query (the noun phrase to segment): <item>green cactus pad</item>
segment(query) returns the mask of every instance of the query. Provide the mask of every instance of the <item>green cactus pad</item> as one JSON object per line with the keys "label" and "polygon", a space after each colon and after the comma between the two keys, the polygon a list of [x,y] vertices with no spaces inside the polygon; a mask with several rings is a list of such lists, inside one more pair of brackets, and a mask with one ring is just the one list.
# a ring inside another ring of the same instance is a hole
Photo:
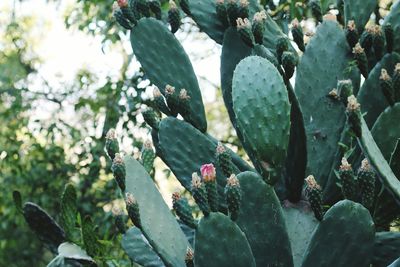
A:
{"label": "green cactus pad", "polygon": [[[304,256],[301,267],[328,266],[342,267],[357,266],[369,266],[373,252],[373,245],[375,233],[373,221],[368,211],[360,204],[348,200],[344,200],[337,203],[329,209],[320,223],[314,232],[312,238]],[[334,234],[339,232],[341,234]]]}
{"label": "green cactus pad", "polygon": [[145,238],[137,227],[131,227],[122,237],[121,243],[122,247],[131,260],[143,266],[155,267],[159,267],[164,266],[163,262],[161,260],[148,243],[143,239]]}
{"label": "green cactus pad", "polygon": [[252,249],[257,266],[279,266],[284,267],[289,266],[293,266],[289,237],[286,228],[285,221],[280,203],[272,187],[265,183],[259,175],[253,172],[244,172],[237,175],[242,191],[242,200],[237,223],[245,234]]}
{"label": "green cactus pad", "polygon": [[386,267],[400,267],[400,257],[397,259],[389,265]]}
{"label": "green cactus pad", "polygon": [[31,230],[36,233],[40,240],[50,247],[51,250],[56,251],[58,246],[66,240],[64,231],[50,215],[44,210],[39,206],[34,203],[28,202],[23,205],[23,215]]}
{"label": "green cactus pad", "polygon": [[158,191],[149,175],[141,164],[129,156],[125,156],[124,160],[126,168],[126,192],[132,193],[136,200],[140,208],[140,212],[142,228],[143,233],[151,245],[161,258],[166,266],[175,267],[185,266],[184,258],[185,258],[187,246],[189,245],[187,240],[179,225]]}
{"label": "green cactus pad", "polygon": [[378,232],[375,236],[374,248],[373,261],[372,259],[373,266],[381,267],[388,266],[392,262],[398,258],[400,254],[400,232]]}
{"label": "green cactus pad", "polygon": [[303,259],[304,252],[308,246],[312,236],[313,231],[314,231],[318,224],[318,222],[313,213],[307,205],[304,201],[294,204],[288,202],[284,203],[283,211],[286,223],[287,232],[289,236],[293,258],[293,266],[300,266]]}
{"label": "green cactus pad", "polygon": [[77,207],[77,196],[75,188],[72,184],[67,184],[62,195],[61,202],[61,224],[63,227],[65,231],[67,239],[71,241],[74,241],[75,224],[76,222],[78,212]]}
{"label": "green cactus pad", "polygon": [[[226,28],[218,17],[216,11],[216,0],[189,0],[189,4],[193,19],[199,27],[201,31],[203,31],[212,39],[216,42],[222,44],[224,36],[224,32]],[[249,0],[249,7],[250,17],[252,17],[254,13],[258,11],[258,0]]]}
{"label": "green cactus pad", "polygon": [[271,62],[265,59],[257,56],[251,56],[242,60],[237,66],[234,72],[232,86],[233,107],[236,115],[239,127],[249,145],[252,152],[256,153],[256,157],[260,165],[264,165],[265,171],[268,168],[274,169],[275,174],[270,176],[270,182],[275,183],[279,176],[279,170],[283,167],[289,141],[290,121],[290,107],[287,90],[284,82],[278,71]]}
{"label": "green cactus pad", "polygon": [[236,130],[238,130],[237,127],[236,118],[233,110],[232,93],[232,80],[234,71],[238,63],[243,59],[251,55],[252,49],[243,43],[241,39],[239,34],[235,28],[229,28],[225,32],[221,55],[221,65],[220,69],[221,81],[221,86],[223,98],[226,107],[231,121]]}
{"label": "green cactus pad", "polygon": [[296,83],[295,91],[302,109],[307,139],[307,150],[308,154],[307,173],[315,176],[322,188],[325,188],[338,149],[338,145],[345,122],[345,117],[344,106],[340,101],[334,100],[328,97],[328,93],[337,85],[338,80],[345,79],[348,74],[343,73],[351,59],[350,48],[348,47],[345,35],[337,23],[332,21],[325,21],[317,27],[317,31],[308,44],[297,68]]}
{"label": "green cactus pad", "polygon": [[198,226],[195,237],[195,267],[229,267],[233,266],[238,267],[254,267],[256,266],[250,246],[245,235],[235,223],[228,217],[220,213],[211,213],[210,215],[201,219]]}
{"label": "green cactus pad", "polygon": [[140,62],[149,79],[164,93],[164,87],[168,84],[174,87],[178,90],[185,88],[190,96],[190,114],[183,117],[197,128],[204,132],[206,131],[207,125],[203,103],[197,79],[190,61],[182,46],[172,33],[158,20],[151,18],[142,18],[131,32],[131,42],[133,50],[137,58]]}
{"label": "green cactus pad", "polygon": [[384,158],[389,162],[390,158],[391,158],[391,154],[396,145],[397,140],[400,138],[400,123],[395,123],[400,117],[400,103],[396,103],[393,107],[389,107],[385,109],[377,119],[371,131],[372,135]]}
{"label": "green cactus pad", "polygon": [[[267,15],[267,19],[265,21],[265,28],[263,40],[263,45],[269,49],[274,50],[276,49],[276,42],[280,37],[284,37],[285,38],[289,41],[288,36],[283,33],[281,29],[278,25],[271,17],[268,13]],[[295,50],[291,44],[289,44],[289,51],[295,52],[296,54]]]}
{"label": "green cactus pad", "polygon": [[385,187],[393,196],[398,203],[400,203],[400,182],[393,173],[388,163],[385,159],[376,143],[373,138],[364,119],[361,119],[362,135],[359,142],[365,155],[378,174],[378,176]]}
{"label": "green cactus pad", "polygon": [[385,97],[380,89],[380,78],[382,68],[386,69],[390,74],[393,72],[395,64],[400,62],[400,55],[396,53],[392,53],[390,54],[386,54],[375,66],[370,72],[368,77],[359,91],[357,96],[358,100],[361,105],[361,109],[362,113],[366,113],[364,118],[368,126],[371,128],[377,118],[384,110],[388,105]]}
{"label": "green cactus pad", "polygon": [[384,25],[390,23],[392,26],[394,33],[394,43],[393,41],[394,47],[394,51],[399,52],[400,54],[400,1],[397,1],[397,3],[394,3],[389,13],[385,18]]}
{"label": "green cactus pad", "polygon": [[359,33],[361,33],[364,29],[364,27],[368,21],[370,17],[370,16],[374,11],[377,4],[377,0],[348,0],[344,1],[344,8],[345,26],[349,20],[354,20],[356,26]]}
{"label": "green cactus pad", "polygon": [[[171,169],[180,182],[187,190],[191,190],[192,173],[200,170],[201,165],[212,162],[216,164],[216,158],[215,154],[216,144],[212,140],[189,124],[185,122],[172,117],[164,118],[160,123],[159,136],[159,142],[162,152],[164,161]],[[218,165],[216,165],[217,173],[217,180],[219,192],[223,199],[223,192],[226,182],[226,178]]]}

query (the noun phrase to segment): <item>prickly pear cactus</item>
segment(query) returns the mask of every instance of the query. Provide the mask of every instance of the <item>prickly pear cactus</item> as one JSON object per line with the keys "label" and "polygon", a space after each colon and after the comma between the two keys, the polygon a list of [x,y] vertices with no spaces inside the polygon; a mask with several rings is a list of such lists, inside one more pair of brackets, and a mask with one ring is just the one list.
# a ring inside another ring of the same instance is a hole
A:
{"label": "prickly pear cactus", "polygon": [[[121,26],[129,30],[133,51],[151,83],[156,86],[152,107],[162,114],[160,120],[151,109],[143,114],[150,128],[155,151],[148,142],[142,150],[140,163],[130,156],[123,156],[114,130],[107,135],[106,150],[113,163],[112,171],[126,203],[127,213],[133,225],[128,231],[119,214],[117,222],[122,235],[122,246],[132,261],[145,266],[280,266],[284,267],[301,266],[387,266],[399,257],[400,243],[396,241],[397,233],[390,232],[391,222],[400,217],[399,145],[400,131],[398,125],[400,93],[400,1],[395,2],[381,25],[371,22],[371,15],[377,7],[376,1],[307,1],[316,26],[315,35],[306,34],[303,21],[293,20],[289,30],[281,28],[272,17],[271,3],[263,8],[257,0],[182,0],[161,5],[160,0],[121,0],[113,15]],[[174,34],[180,29],[184,14],[193,20],[201,30],[221,46],[221,89],[227,112],[239,139],[251,162],[246,162],[226,146],[207,133],[207,123],[199,84],[189,58]],[[189,194],[177,192],[173,195],[173,214],[164,202],[149,173],[153,172],[155,155],[164,161]],[[28,205],[25,216],[29,224],[44,240],[56,245],[65,240],[65,232],[42,211],[34,209],[56,235],[49,237],[43,230]],[[96,237],[90,234],[91,227],[82,225],[84,246],[90,256],[96,257],[100,252]],[[72,205],[65,202],[63,220],[69,238]],[[328,10],[331,5],[338,9],[337,17]],[[201,211],[195,217],[192,210]]]}

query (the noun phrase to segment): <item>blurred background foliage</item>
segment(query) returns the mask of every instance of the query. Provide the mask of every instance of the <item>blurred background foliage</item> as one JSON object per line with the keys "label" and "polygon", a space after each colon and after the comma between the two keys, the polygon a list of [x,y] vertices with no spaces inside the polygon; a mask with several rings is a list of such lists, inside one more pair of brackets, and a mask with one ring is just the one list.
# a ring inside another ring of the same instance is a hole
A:
{"label": "blurred background foliage", "polygon": [[[51,253],[43,246],[29,229],[14,207],[12,196],[13,189],[20,191],[24,201],[31,201],[40,205],[56,218],[59,210],[59,199],[66,183],[71,181],[77,188],[80,214],[90,214],[98,228],[99,236],[108,242],[108,266],[128,266],[129,262],[120,249],[112,219],[111,209],[119,197],[117,187],[110,174],[109,161],[104,157],[104,137],[109,128],[116,128],[125,151],[137,155],[149,131],[140,114],[140,110],[149,98],[149,83],[132,55],[128,40],[129,34],[118,26],[112,18],[112,0],[33,0],[27,1],[7,0],[0,5],[0,219],[0,266],[20,267],[31,266],[45,266],[52,257]],[[30,8],[37,3],[50,6],[61,15],[65,31],[93,37],[100,42],[103,53],[117,52],[122,62],[116,71],[112,64],[103,68],[111,68],[101,76],[88,66],[81,66],[68,81],[48,80],[41,70],[46,61],[36,51],[51,24],[53,19],[41,18],[22,11],[26,2],[31,2]],[[240,147],[228,119],[217,84],[205,76],[198,79],[212,89],[202,93],[207,96],[206,107],[210,133],[240,151]],[[287,31],[291,20],[296,17],[300,19],[307,17],[309,12],[306,1],[275,1],[261,0],[262,4],[268,8],[283,30]],[[210,42],[194,25],[190,19],[186,19],[178,38],[191,44]],[[221,48],[213,43],[204,50],[188,52],[193,62],[212,56],[218,57]],[[390,7],[391,1],[381,1],[375,15],[378,20]],[[323,0],[322,4],[327,8],[332,4],[336,4],[336,0]],[[174,182],[161,181],[159,185],[162,190],[167,185]],[[158,173],[164,178],[170,176],[167,170]],[[158,161],[161,170],[166,168]],[[40,116],[47,112],[51,116]]]}

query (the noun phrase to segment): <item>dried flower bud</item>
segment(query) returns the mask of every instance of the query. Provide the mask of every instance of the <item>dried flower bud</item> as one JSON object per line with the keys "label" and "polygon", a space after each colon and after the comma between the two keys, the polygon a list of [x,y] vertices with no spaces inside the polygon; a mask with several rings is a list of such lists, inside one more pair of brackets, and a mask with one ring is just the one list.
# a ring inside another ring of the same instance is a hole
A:
{"label": "dried flower bud", "polygon": [[191,184],[193,188],[200,188],[202,184],[201,179],[197,173],[195,171],[192,175],[192,179]]}
{"label": "dried flower bud", "polygon": [[312,189],[321,189],[317,182],[316,181],[313,175],[309,175],[305,180],[307,184],[308,187]]}
{"label": "dried flower bud", "polygon": [[342,171],[347,171],[352,170],[352,168],[351,163],[350,165],[345,157],[343,157],[341,161],[341,164],[339,168]]}
{"label": "dried flower bud", "polygon": [[165,93],[168,95],[173,95],[175,92],[175,87],[174,87],[170,85],[166,85],[165,89]]}
{"label": "dried flower bud", "polygon": [[137,202],[132,193],[128,192],[125,195],[125,200],[126,204],[128,207],[136,204]]}
{"label": "dried flower bud", "polygon": [[357,43],[354,47],[353,49],[353,53],[356,54],[360,54],[364,53],[364,49],[361,47],[360,43]]}
{"label": "dried flower bud", "polygon": [[240,186],[239,180],[237,178],[235,174],[231,174],[229,178],[227,178],[227,186]]}
{"label": "dried flower bud", "polygon": [[391,78],[388,73],[386,69],[382,68],[381,70],[381,74],[379,78],[381,79],[379,80],[387,81],[391,80]]}

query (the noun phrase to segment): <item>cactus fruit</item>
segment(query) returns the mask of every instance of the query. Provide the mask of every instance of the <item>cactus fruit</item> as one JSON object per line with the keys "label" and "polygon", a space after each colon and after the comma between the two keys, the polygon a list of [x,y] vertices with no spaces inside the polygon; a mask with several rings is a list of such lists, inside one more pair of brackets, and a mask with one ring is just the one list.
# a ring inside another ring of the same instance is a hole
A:
{"label": "cactus fruit", "polygon": [[230,154],[226,149],[223,144],[219,142],[216,149],[216,156],[218,165],[220,166],[222,170],[225,177],[230,177],[230,175],[234,173],[232,159]]}
{"label": "cactus fruit", "polygon": [[296,17],[292,22],[292,27],[291,31],[293,38],[294,41],[297,45],[299,49],[303,52],[305,51],[304,36],[302,28]]}
{"label": "cactus fruit", "polygon": [[293,76],[295,68],[297,64],[297,58],[293,53],[289,51],[285,51],[282,55],[282,65],[285,71],[286,77],[288,79],[289,79]]}
{"label": "cactus fruit", "polygon": [[118,5],[124,17],[130,21],[133,25],[136,25],[137,23],[136,17],[135,16],[128,4],[128,1],[126,0],[117,0]]}
{"label": "cactus fruit", "polygon": [[249,17],[249,4],[248,0],[241,0],[239,1],[238,10],[238,17],[243,19],[243,20]]}
{"label": "cactus fruit", "polygon": [[216,13],[218,18],[223,24],[226,28],[229,24],[228,19],[227,9],[224,0],[216,0]]}
{"label": "cactus fruit", "polygon": [[379,78],[380,80],[380,85],[382,92],[390,106],[393,106],[395,102],[394,90],[393,86],[392,79],[387,72],[387,70],[383,68],[381,70],[381,74]]}
{"label": "cactus fruit", "polygon": [[355,98],[353,94],[352,96],[348,97],[347,101],[348,103],[346,108],[346,112],[348,119],[349,125],[352,131],[357,137],[361,137],[361,119],[360,104],[358,103],[356,98]]}
{"label": "cactus fruit", "polygon": [[127,192],[125,196],[125,199],[126,207],[129,217],[134,225],[140,229],[142,228],[141,223],[140,213],[139,210],[139,206],[132,193]]}
{"label": "cactus fruit", "polygon": [[188,246],[185,258],[185,262],[187,267],[194,267],[194,251],[189,247]]}
{"label": "cactus fruit", "polygon": [[138,12],[143,16],[148,17],[150,17],[150,8],[148,0],[136,0],[135,3],[137,7]]}
{"label": "cactus fruit", "polygon": [[110,129],[107,133],[105,138],[106,138],[105,146],[107,153],[111,160],[113,160],[115,156],[115,154],[119,152],[119,144],[117,139],[115,130],[114,129]]}
{"label": "cactus fruit", "polygon": [[263,9],[262,11],[255,13],[253,17],[252,24],[252,32],[254,36],[254,40],[256,44],[258,44],[262,45],[263,43],[264,34],[265,30],[265,22],[267,18],[266,12]]}
{"label": "cactus fruit", "polygon": [[227,177],[227,183],[225,189],[226,202],[227,202],[230,218],[235,221],[237,219],[240,207],[241,197],[241,192],[240,185],[239,181],[233,173],[228,179]]}
{"label": "cactus fruit", "polygon": [[238,18],[236,22],[237,24],[237,29],[244,43],[250,47],[253,47],[255,42],[253,33],[251,29],[252,29],[250,22],[247,18],[243,19],[242,18]]}
{"label": "cactus fruit", "polygon": [[126,225],[124,215],[121,209],[114,207],[112,210],[113,215],[114,219],[114,222],[116,227],[120,233],[125,234],[126,232]]}
{"label": "cactus fruit", "polygon": [[373,207],[375,194],[375,173],[368,161],[369,160],[365,159],[361,162],[361,166],[358,171],[357,178],[361,194],[361,201],[362,205],[368,209],[370,209]]}
{"label": "cactus fruit", "polygon": [[189,106],[190,97],[186,89],[181,89],[179,93],[179,113],[184,117],[189,118],[190,114],[190,104]]}
{"label": "cactus fruit", "polygon": [[377,25],[374,27],[373,34],[373,46],[375,54],[376,60],[380,61],[379,60],[383,57],[385,47],[385,43],[384,34],[382,31],[381,26]]}
{"label": "cactus fruit", "polygon": [[128,30],[132,29],[133,25],[131,25],[130,21],[127,19],[125,17],[121,10],[117,5],[114,9],[113,15],[118,24],[120,25],[127,30]]}
{"label": "cactus fruit", "polygon": [[354,20],[349,20],[351,21],[348,21],[345,33],[346,33],[346,38],[350,48],[354,48],[354,46],[358,43],[359,37],[359,36]]}
{"label": "cactus fruit", "polygon": [[118,153],[116,153],[112,164],[112,171],[115,179],[118,185],[122,192],[124,192],[126,187],[125,186],[125,180],[126,172],[124,162],[122,156]]}
{"label": "cactus fruit", "polygon": [[311,9],[311,11],[313,15],[318,22],[322,22],[322,13],[320,0],[310,0],[308,4]]}
{"label": "cactus fruit", "polygon": [[171,26],[171,32],[174,33],[179,29],[181,22],[180,23],[181,18],[179,10],[174,0],[170,0],[169,3],[168,20]]}
{"label": "cactus fruit", "polygon": [[341,180],[342,186],[342,190],[343,196],[347,199],[351,200],[356,201],[358,196],[358,190],[357,181],[352,168],[351,164],[349,164],[347,160],[344,156],[341,161],[341,164],[339,168],[339,175]]}
{"label": "cactus fruit", "polygon": [[278,62],[281,64],[282,60],[283,51],[284,52],[288,50],[288,40],[284,37],[282,37],[278,39],[276,43],[276,50]]}
{"label": "cactus fruit", "polygon": [[207,196],[208,202],[210,206],[211,211],[215,212],[219,210],[219,205],[216,180],[216,171],[214,166],[211,162],[210,164],[206,164],[202,165],[200,169],[203,179],[207,193]]}
{"label": "cactus fruit", "polygon": [[395,100],[395,102],[400,102],[400,63],[397,63],[395,66],[395,67],[392,80],[394,94]]}
{"label": "cactus fruit", "polygon": [[143,147],[141,153],[141,161],[144,167],[148,173],[151,173],[153,168],[155,158],[155,154],[153,148],[152,143],[150,140],[146,140],[143,144]]}
{"label": "cactus fruit", "polygon": [[156,19],[161,20],[162,18],[161,4],[160,4],[159,0],[152,0],[148,2],[149,8],[154,14],[156,18]]}
{"label": "cactus fruit", "polygon": [[350,80],[338,80],[337,87],[337,94],[338,96],[345,106],[347,106],[348,102],[347,100],[352,94],[353,96],[353,88],[352,81]]}
{"label": "cactus fruit", "polygon": [[237,19],[239,18],[239,7],[237,3],[237,0],[228,0],[226,6],[228,18],[229,21],[231,26],[236,27],[237,23]]}
{"label": "cactus fruit", "polygon": [[305,179],[307,187],[306,186],[306,191],[311,208],[314,213],[315,217],[320,221],[323,219],[324,211],[322,205],[322,193],[321,188],[317,183],[314,177],[315,176],[310,175]]}
{"label": "cactus fruit", "polygon": [[362,75],[366,78],[368,77],[368,71],[369,73],[368,66],[368,62],[366,54],[363,47],[359,44],[361,43],[358,43],[354,46],[353,51],[354,57],[356,61]]}
{"label": "cactus fruit", "polygon": [[373,36],[374,28],[373,26],[369,26],[367,27],[366,27],[362,34],[361,34],[359,42],[361,47],[362,47],[368,55],[373,45]]}
{"label": "cactus fruit", "polygon": [[385,37],[386,43],[386,48],[388,53],[392,53],[393,51],[394,34],[393,29],[390,23],[386,23],[388,24],[383,25],[383,29]]}
{"label": "cactus fruit", "polygon": [[166,115],[169,116],[171,115],[171,112],[167,106],[165,102],[164,98],[161,93],[158,87],[154,87],[153,92],[153,94],[155,105],[158,109],[160,111]]}
{"label": "cactus fruit", "polygon": [[179,112],[179,98],[178,94],[173,86],[169,85],[166,85],[165,89],[165,93],[167,104],[169,108],[171,111],[172,115],[176,117]]}
{"label": "cactus fruit", "polygon": [[179,192],[175,192],[172,194],[172,198],[173,208],[178,217],[182,220],[183,223],[192,228],[196,228],[197,224],[192,214],[192,210],[186,198],[181,196]]}
{"label": "cactus fruit", "polygon": [[157,115],[153,109],[149,107],[145,109],[142,112],[143,117],[145,122],[152,128],[157,130],[158,128],[159,123],[159,119]]}
{"label": "cactus fruit", "polygon": [[201,179],[196,172],[192,174],[192,183],[191,181],[192,186],[192,190],[193,197],[195,200],[200,209],[206,217],[211,212],[210,207],[208,203],[208,197],[207,192],[204,185],[201,180]]}

